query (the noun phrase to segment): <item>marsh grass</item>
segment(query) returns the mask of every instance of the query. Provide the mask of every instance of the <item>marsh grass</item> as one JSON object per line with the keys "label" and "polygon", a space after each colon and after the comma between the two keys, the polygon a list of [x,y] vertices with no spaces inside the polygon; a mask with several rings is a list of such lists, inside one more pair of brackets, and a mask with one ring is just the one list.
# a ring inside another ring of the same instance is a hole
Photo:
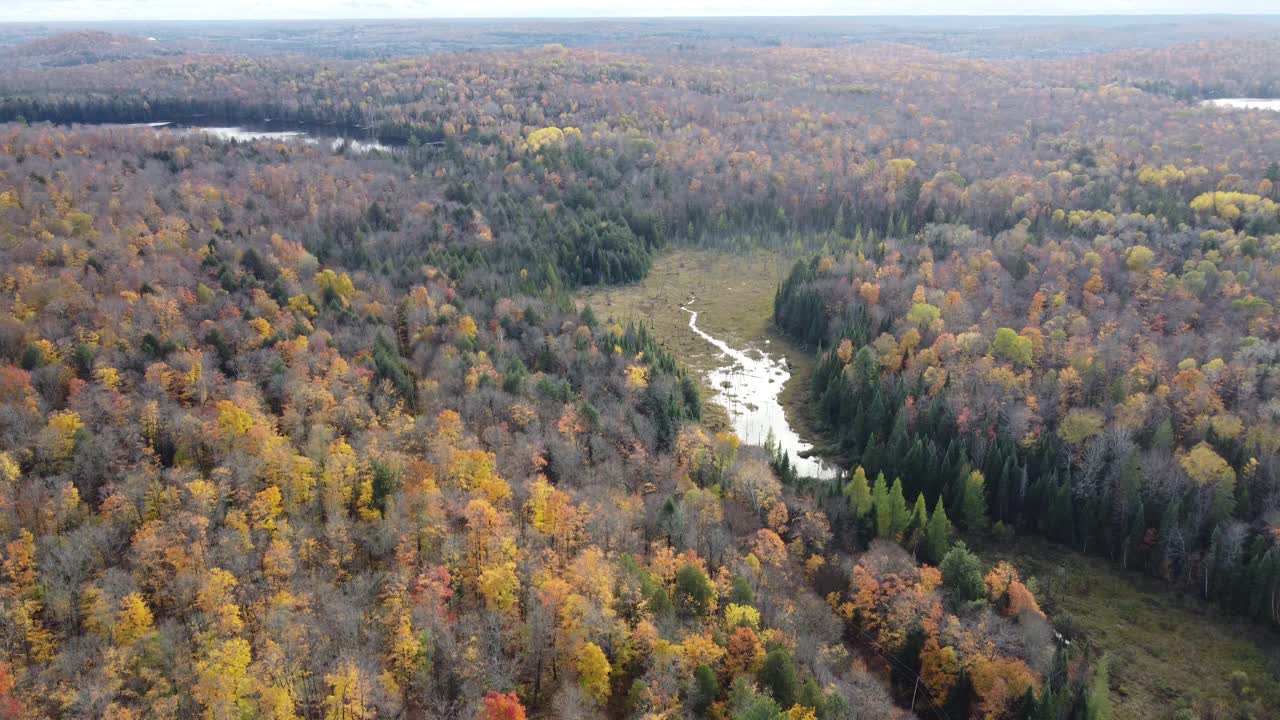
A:
{"label": "marsh grass", "polygon": [[1227,709],[1238,705],[1232,686],[1232,674],[1238,670],[1247,674],[1250,691],[1266,718],[1280,717],[1280,634],[1225,614],[1213,605],[1174,590],[1167,582],[1117,567],[1105,559],[1087,556],[1036,537],[1020,537],[1012,542],[977,541],[973,543],[986,564],[1008,559],[1025,576],[1035,576],[1044,608],[1055,625],[1073,625],[1082,630],[1087,643],[1111,655],[1111,693],[1115,718],[1172,718],[1176,711],[1207,700]]}
{"label": "marsh grass", "polygon": [[[688,329],[689,314],[680,307],[696,296],[693,308],[699,312],[699,326],[732,346],[750,352],[784,353],[793,367],[807,368],[811,363],[809,357],[770,332],[774,293],[790,268],[791,261],[776,253],[730,254],[713,251],[679,250],[657,257],[645,281],[629,285],[587,289],[579,294],[579,303],[590,304],[597,317],[645,323],[665,347],[699,378],[703,393],[707,427],[721,430],[729,425],[725,410],[710,400],[712,393],[705,380],[706,372],[720,365],[717,350]],[[795,371],[786,389],[802,387],[806,381]]]}

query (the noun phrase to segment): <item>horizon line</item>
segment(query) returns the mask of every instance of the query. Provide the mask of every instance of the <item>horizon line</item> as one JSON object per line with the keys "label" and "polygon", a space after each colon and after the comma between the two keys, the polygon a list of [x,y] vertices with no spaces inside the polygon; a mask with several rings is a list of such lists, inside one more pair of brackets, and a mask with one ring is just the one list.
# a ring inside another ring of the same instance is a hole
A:
{"label": "horizon line", "polygon": [[446,21],[609,21],[632,20],[723,20],[746,19],[818,19],[967,18],[1026,18],[1030,19],[1097,18],[1214,18],[1280,18],[1280,13],[1238,12],[1221,11],[1200,13],[1158,13],[1126,12],[1103,13],[897,13],[847,14],[823,13],[801,14],[773,14],[763,13],[704,15],[651,15],[637,14],[615,15],[502,15],[484,16],[420,15],[352,17],[340,16],[318,17],[289,16],[275,17],[191,18],[156,17],[152,18],[110,18],[11,20],[0,21],[0,26],[55,24],[104,24],[150,22],[199,23],[272,22]]}

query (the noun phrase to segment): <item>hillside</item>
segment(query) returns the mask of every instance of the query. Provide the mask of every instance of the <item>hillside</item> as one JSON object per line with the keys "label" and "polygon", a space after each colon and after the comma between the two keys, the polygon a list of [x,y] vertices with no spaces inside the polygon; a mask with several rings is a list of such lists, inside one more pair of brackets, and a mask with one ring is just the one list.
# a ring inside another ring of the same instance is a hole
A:
{"label": "hillside", "polygon": [[[1002,26],[981,58],[963,51],[982,35],[979,20],[907,22],[921,37],[844,20],[821,32],[808,21],[687,20],[677,36],[623,22],[532,22],[460,23],[451,37],[508,38],[460,52],[376,53],[385,38],[316,43],[347,26],[324,23],[201,26],[241,44],[286,42],[297,52],[168,53],[168,42],[76,32],[19,47],[0,84],[0,718],[371,720],[376,718],[720,720],[1262,718],[1273,716],[1280,674],[1262,643],[1280,622],[1280,112],[1205,106],[1204,97],[1276,89],[1278,41],[1232,19],[1117,29],[1095,44],[1023,19]],[[725,428],[704,374],[727,362],[687,333],[689,291],[709,328],[750,353],[772,332],[788,336],[799,367],[787,393],[842,468],[807,478],[776,441],[756,448]],[[1198,669],[1159,658],[1194,646],[1168,638],[1186,621],[1205,647]],[[528,33],[590,37],[589,48],[530,42]],[[213,132],[270,118],[295,133]],[[1083,567],[1096,586],[1060,585],[1057,567]],[[330,143],[322,130],[353,130],[382,144]]]}
{"label": "hillside", "polygon": [[31,40],[0,50],[0,58],[9,64],[30,65],[53,68],[167,56],[181,54],[183,50],[151,38],[88,30],[82,30],[55,34]]}

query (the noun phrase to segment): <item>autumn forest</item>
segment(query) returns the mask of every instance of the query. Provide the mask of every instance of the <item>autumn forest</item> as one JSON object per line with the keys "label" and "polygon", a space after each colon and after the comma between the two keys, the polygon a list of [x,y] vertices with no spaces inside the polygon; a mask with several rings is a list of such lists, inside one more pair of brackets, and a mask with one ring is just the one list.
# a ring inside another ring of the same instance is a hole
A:
{"label": "autumn forest", "polygon": [[[1276,718],[1280,698],[1280,111],[1213,105],[1220,98],[1280,99],[1278,20],[1131,25],[1094,19],[1087,42],[1067,20],[979,31],[976,25],[637,21],[485,25],[109,28],[0,26],[0,541],[0,718],[371,720],[377,718],[718,720]],[[839,473],[808,478],[784,447],[741,439],[673,335],[581,296],[582,290],[645,283],[656,260],[686,251],[756,259],[777,268],[769,336],[796,354],[787,409]],[[1181,610],[1176,617],[1149,610],[1126,620],[1144,635],[1180,636],[1192,623],[1248,652],[1162,657],[1198,668],[1195,683],[1133,668],[1134,649],[1070,606],[1061,557]],[[1034,547],[1052,563],[1021,563],[1015,548]],[[259,128],[229,137],[203,128]]]}

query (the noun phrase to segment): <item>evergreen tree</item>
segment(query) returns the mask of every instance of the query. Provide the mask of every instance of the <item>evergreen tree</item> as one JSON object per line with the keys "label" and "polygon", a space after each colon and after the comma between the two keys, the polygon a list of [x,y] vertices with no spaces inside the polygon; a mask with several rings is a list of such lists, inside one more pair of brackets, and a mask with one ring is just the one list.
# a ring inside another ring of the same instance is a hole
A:
{"label": "evergreen tree", "polygon": [[1152,438],[1151,445],[1153,449],[1168,451],[1173,447],[1175,440],[1174,430],[1171,419],[1165,417],[1157,426]]}
{"label": "evergreen tree", "polygon": [[1095,668],[1094,675],[1086,696],[1086,720],[1111,720],[1111,708],[1109,690],[1109,658],[1105,653],[1099,660]]}
{"label": "evergreen tree", "polygon": [[889,492],[888,500],[892,526],[891,537],[899,542],[903,539],[911,521],[911,516],[905,498],[901,478],[896,478]]}
{"label": "evergreen tree", "polygon": [[856,520],[866,516],[873,508],[872,493],[868,483],[864,469],[860,465],[855,470],[849,482],[844,489],[844,493],[848,498],[851,511]]}
{"label": "evergreen tree", "polygon": [[1049,522],[1049,536],[1056,541],[1066,544],[1072,544],[1076,526],[1071,498],[1070,486],[1066,483],[1062,483],[1055,492],[1051,508],[1051,514]]}
{"label": "evergreen tree", "polygon": [[961,524],[966,531],[973,532],[985,530],[988,524],[987,498],[985,492],[985,478],[979,470],[973,470],[967,476],[963,486],[960,506],[961,512]]}
{"label": "evergreen tree", "polygon": [[860,391],[870,388],[878,387],[880,365],[874,349],[867,345],[863,345],[855,354],[852,364],[854,371],[854,377]]}
{"label": "evergreen tree", "polygon": [[925,558],[928,562],[936,564],[940,562],[947,552],[951,525],[946,513],[942,498],[938,497],[932,515],[929,520],[926,532],[925,548],[926,546]]}
{"label": "evergreen tree", "polygon": [[1250,600],[1249,610],[1251,617],[1260,622],[1280,623],[1280,545],[1273,545],[1258,561],[1259,566]]}
{"label": "evergreen tree", "polygon": [[1006,522],[1010,516],[1012,492],[1011,485],[1013,481],[1012,477],[1013,473],[1012,466],[1013,458],[1009,457],[1000,465],[996,479],[994,517],[997,522]]}
{"label": "evergreen tree", "polygon": [[783,707],[790,707],[794,702],[798,687],[798,675],[794,660],[788,651],[782,648],[776,648],[768,652],[758,674],[758,678],[762,686],[768,689],[774,699]]}
{"label": "evergreen tree", "polygon": [[699,665],[694,673],[694,686],[690,695],[690,707],[699,715],[705,715],[707,710],[720,694],[719,684],[714,671],[708,665]]}
{"label": "evergreen tree", "polygon": [[675,593],[679,605],[686,614],[697,617],[705,614],[715,595],[714,587],[708,578],[698,567],[691,564],[686,564],[677,571],[675,582]]}
{"label": "evergreen tree", "polygon": [[968,550],[964,542],[959,542],[947,552],[939,566],[945,587],[953,593],[958,602],[968,602],[982,597],[984,590],[984,582],[981,572],[979,558]]}
{"label": "evergreen tree", "polygon": [[1142,500],[1138,499],[1132,506],[1132,510],[1126,524],[1126,529],[1123,543],[1122,558],[1122,567],[1128,568],[1131,554],[1139,548],[1144,538],[1146,527],[1145,509]]}
{"label": "evergreen tree", "polygon": [[861,457],[861,464],[871,472],[876,472],[883,477],[884,461],[884,452],[883,445],[877,433],[872,432],[866,443],[866,445]]}
{"label": "evergreen tree", "polygon": [[1034,720],[1058,720],[1059,715],[1058,710],[1057,696],[1052,688],[1046,686],[1042,693],[1036,708],[1036,714],[1033,716]]}
{"label": "evergreen tree", "polygon": [[892,536],[893,526],[892,508],[889,501],[889,489],[884,474],[879,473],[872,490],[872,500],[875,518],[875,535],[879,538],[887,538]]}
{"label": "evergreen tree", "polygon": [[[1035,717],[1039,709],[1035,694],[1032,687],[1028,687],[1022,698],[1016,706],[1012,716],[1016,718],[1025,718],[1029,720]],[[1050,690],[1046,687],[1042,694],[1046,696]]]}
{"label": "evergreen tree", "polygon": [[813,677],[809,677],[801,687],[796,698],[796,702],[799,706],[814,708],[819,717],[825,717],[824,709],[825,711],[826,700],[817,682]]}
{"label": "evergreen tree", "polygon": [[924,502],[924,493],[915,496],[915,506],[911,507],[911,511],[906,522],[906,532],[905,537],[908,541],[913,552],[924,540],[924,535],[929,526],[929,508]]}
{"label": "evergreen tree", "polygon": [[1163,562],[1171,575],[1176,576],[1179,570],[1178,565],[1186,548],[1174,543],[1175,531],[1179,526],[1181,506],[1179,499],[1175,496],[1167,502],[1162,513],[1161,525],[1159,534],[1162,544]]}

